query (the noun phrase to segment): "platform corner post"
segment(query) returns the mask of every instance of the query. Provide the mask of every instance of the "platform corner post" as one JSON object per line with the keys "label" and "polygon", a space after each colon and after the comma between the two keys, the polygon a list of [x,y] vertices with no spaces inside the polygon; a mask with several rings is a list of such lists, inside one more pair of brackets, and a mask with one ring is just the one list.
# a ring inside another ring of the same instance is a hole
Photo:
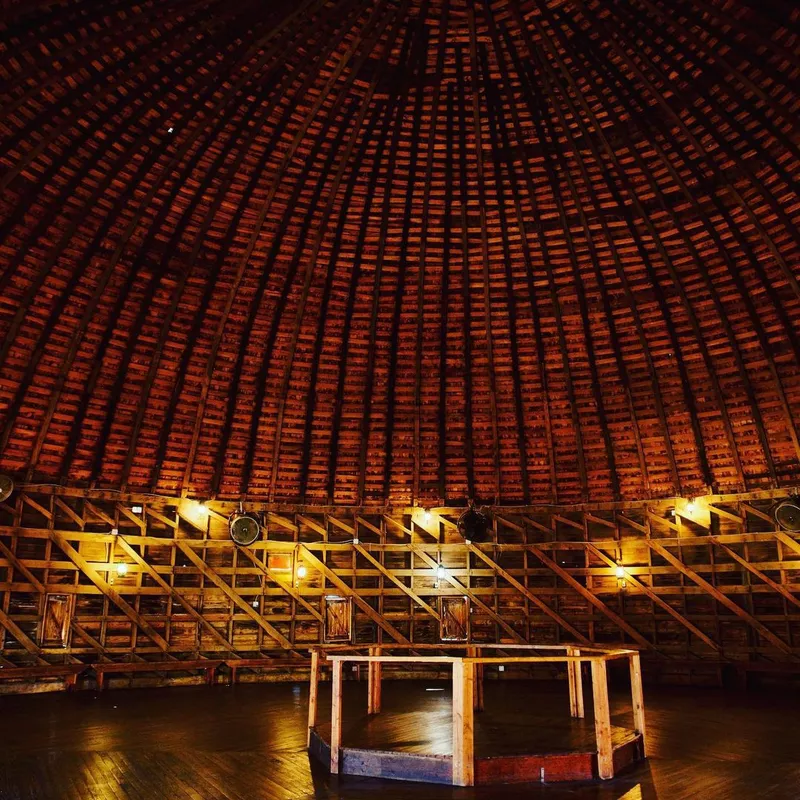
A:
{"label": "platform corner post", "polygon": [[343,686],[342,677],[342,661],[337,659],[333,661],[332,680],[331,732],[330,750],[331,764],[330,770],[332,774],[338,774],[340,770],[340,756],[342,732],[342,690]]}
{"label": "platform corner post", "polygon": [[611,733],[610,714],[608,690],[607,665],[602,656],[591,660],[593,698],[597,752],[598,774],[602,780],[614,778],[613,751]]}
{"label": "platform corner post", "polygon": [[642,682],[641,661],[639,652],[629,655],[632,703],[634,722],[634,728],[641,737],[642,747],[642,755],[647,758],[646,727]]}
{"label": "platform corner post", "polygon": [[[567,666],[570,706],[570,715],[574,718],[584,718],[585,714],[584,703],[582,665],[580,661],[568,661]],[[580,656],[580,649],[572,647],[567,647],[566,652],[568,656]]]}
{"label": "platform corner post", "polygon": [[310,746],[312,731],[316,728],[317,722],[318,695],[319,683],[319,652],[316,650],[312,650],[311,655],[310,683],[309,688],[308,722],[307,741],[307,746]]}
{"label": "platform corner post", "polygon": [[474,698],[475,662],[459,660],[453,662],[453,739],[452,784],[460,786],[474,786]]}
{"label": "platform corner post", "polygon": [[[382,666],[381,662],[375,661],[370,661],[368,665],[368,714],[379,714],[381,710],[381,696]],[[372,647],[370,650],[370,656],[380,656],[380,647]]]}

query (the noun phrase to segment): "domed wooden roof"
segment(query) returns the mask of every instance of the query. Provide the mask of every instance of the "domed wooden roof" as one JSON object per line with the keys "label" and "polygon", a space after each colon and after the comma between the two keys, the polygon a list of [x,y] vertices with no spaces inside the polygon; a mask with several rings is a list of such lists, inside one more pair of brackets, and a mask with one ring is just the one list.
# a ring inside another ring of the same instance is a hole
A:
{"label": "domed wooden roof", "polygon": [[787,485],[800,480],[800,325],[798,159],[798,9],[787,0],[490,0],[177,0],[27,1],[6,6],[2,66],[0,367],[1,469],[32,480],[208,497],[330,504],[479,501],[508,503],[600,501]]}

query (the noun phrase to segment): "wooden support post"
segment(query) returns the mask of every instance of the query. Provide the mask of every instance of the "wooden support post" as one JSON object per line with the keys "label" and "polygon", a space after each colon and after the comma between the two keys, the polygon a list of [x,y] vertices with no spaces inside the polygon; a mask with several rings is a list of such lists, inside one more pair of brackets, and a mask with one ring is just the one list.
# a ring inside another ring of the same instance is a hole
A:
{"label": "wooden support post", "polygon": [[597,753],[598,772],[600,779],[610,779],[614,777],[613,752],[611,732],[606,661],[598,658],[591,661],[592,675],[592,682]]}
{"label": "wooden support post", "polygon": [[629,655],[632,702],[634,725],[635,730],[642,736],[642,755],[647,758],[646,727],[642,684],[641,661],[639,653]]}
{"label": "wooden support post", "polygon": [[[371,661],[368,664],[368,714],[378,714],[381,710],[381,690],[382,668],[381,662]],[[380,648],[370,648],[370,656],[380,656]]]}
{"label": "wooden support post", "polygon": [[[585,714],[582,675],[582,663],[577,661],[568,661],[567,665],[570,705],[570,713],[572,718],[584,718]],[[567,656],[579,656],[581,651],[577,648],[571,647],[566,647]]]}
{"label": "wooden support post", "polygon": [[311,664],[309,693],[308,716],[307,746],[310,746],[311,740],[311,733],[315,729],[317,722],[318,692],[319,686],[319,675],[320,671],[319,664],[319,653],[316,649],[311,652]]}
{"label": "wooden support post", "polygon": [[341,725],[342,721],[342,661],[334,659],[332,674],[331,734],[330,749],[331,765],[330,770],[332,774],[338,774],[340,767],[340,756],[342,733]]}
{"label": "wooden support post", "polygon": [[[473,696],[473,708],[480,711],[484,710],[484,664],[475,664],[474,682],[475,681]],[[480,655],[478,648],[472,647],[468,649],[468,657],[477,657]]]}
{"label": "wooden support post", "polygon": [[473,719],[473,702],[475,665],[471,662],[461,660],[453,662],[453,683],[452,687],[453,705],[453,737],[452,784],[460,786],[470,786],[474,784],[474,742]]}

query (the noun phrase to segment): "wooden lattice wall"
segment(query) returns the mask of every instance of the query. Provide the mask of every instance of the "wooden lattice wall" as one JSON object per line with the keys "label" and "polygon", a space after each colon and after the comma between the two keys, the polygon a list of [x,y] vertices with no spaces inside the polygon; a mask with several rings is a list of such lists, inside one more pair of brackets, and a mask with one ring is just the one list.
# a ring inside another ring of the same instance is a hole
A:
{"label": "wooden lattice wall", "polygon": [[[116,497],[108,493],[43,489],[19,492],[0,508],[0,625],[4,631],[1,665],[218,658],[273,656],[302,664],[308,647],[322,642],[325,596],[351,597],[355,613],[354,642],[439,642],[440,597],[468,596],[471,608],[470,633],[472,642],[623,643],[641,648],[651,675],[713,678],[727,662],[750,669],[790,671],[800,652],[800,542],[776,528],[768,512],[778,493],[639,503],[585,509],[495,508],[493,542],[477,546],[465,543],[454,528],[459,509],[372,509],[276,508],[266,511],[266,536],[250,547],[236,547],[227,536],[227,507],[171,498]],[[53,646],[52,639],[66,606],[69,612],[67,646]],[[437,578],[437,564],[445,566],[446,576]]]}

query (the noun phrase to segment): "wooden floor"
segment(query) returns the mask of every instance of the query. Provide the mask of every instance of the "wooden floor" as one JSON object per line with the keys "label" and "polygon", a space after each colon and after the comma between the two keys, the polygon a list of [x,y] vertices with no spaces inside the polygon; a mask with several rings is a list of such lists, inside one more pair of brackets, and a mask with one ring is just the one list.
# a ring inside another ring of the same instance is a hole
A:
{"label": "wooden floor", "polygon": [[[646,694],[651,760],[613,781],[596,785],[520,786],[462,789],[329,776],[310,761],[305,751],[306,686],[288,684],[257,684],[232,687],[146,689],[0,697],[0,799],[75,800],[303,800],[310,797],[331,800],[473,800],[523,798],[645,800],[712,800],[763,798],[794,800],[800,798],[800,701],[786,692],[737,694],[705,689],[649,689]],[[384,690],[385,715],[369,722],[365,714],[365,684],[345,684],[345,744],[368,743],[411,750],[449,753],[449,699],[446,692],[425,692],[446,685],[429,682],[385,681]],[[480,714],[476,745],[480,750],[528,748],[542,740],[543,724],[558,717],[566,723],[567,706],[566,683],[510,682],[486,683],[486,714]],[[612,723],[630,727],[630,708],[626,691],[612,694]],[[568,746],[586,725],[565,726],[560,746]],[[321,711],[328,709],[325,691]]]}

